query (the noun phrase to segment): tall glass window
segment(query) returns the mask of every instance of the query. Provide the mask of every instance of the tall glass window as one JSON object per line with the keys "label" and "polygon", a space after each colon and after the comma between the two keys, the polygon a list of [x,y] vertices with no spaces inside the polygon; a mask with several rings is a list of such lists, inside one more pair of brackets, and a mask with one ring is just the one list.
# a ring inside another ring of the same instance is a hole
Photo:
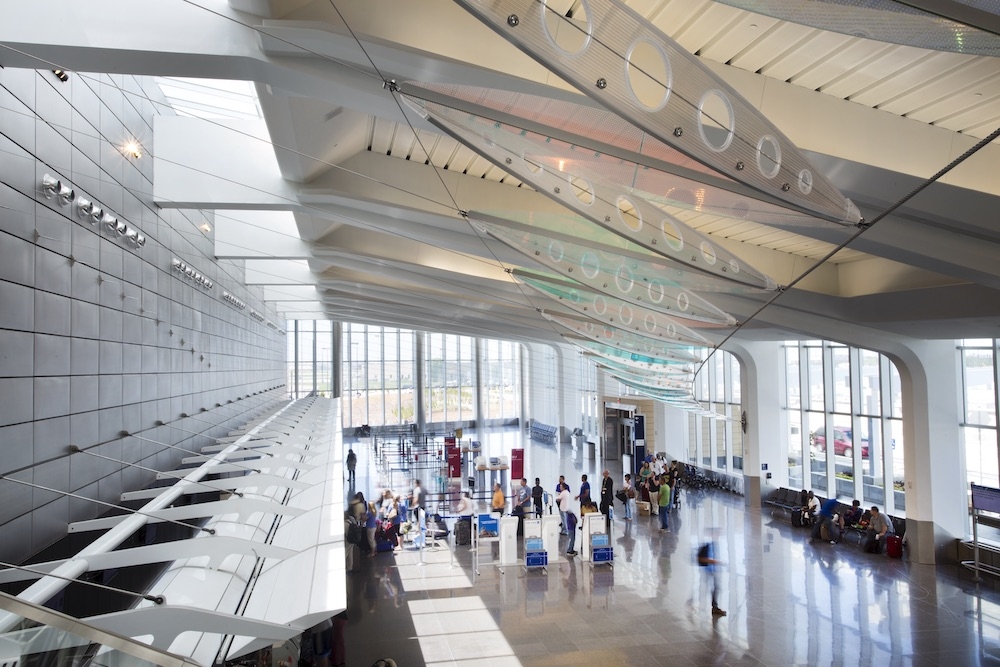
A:
{"label": "tall glass window", "polygon": [[998,457],[997,416],[997,339],[961,340],[959,347],[963,384],[963,417],[962,432],[964,443],[968,481],[987,486],[1000,487],[1000,455]]}
{"label": "tall glass window", "polygon": [[327,321],[301,320],[293,320],[286,323],[288,355],[288,381],[289,393],[292,398],[300,398],[314,392],[318,395],[328,397],[332,395],[333,381],[333,336],[331,323]]}
{"label": "tall glass window", "polygon": [[721,350],[715,350],[708,362],[703,364],[694,382],[695,398],[716,416],[689,416],[689,436],[691,444],[688,459],[703,466],[722,471],[741,471],[743,467],[743,440],[740,420],[742,416],[739,362],[732,354]]}
{"label": "tall glass window", "polygon": [[[875,352],[822,341],[790,341],[785,346],[786,401],[789,429],[788,460],[790,485],[809,489],[848,502],[857,498],[866,504],[876,504],[894,516],[904,514],[905,505],[900,383],[897,370],[888,358]],[[806,368],[799,368],[799,359],[807,359]]]}
{"label": "tall glass window", "polygon": [[471,337],[449,334],[431,333],[426,335],[425,354],[425,370],[427,391],[425,395],[425,412],[428,422],[437,423],[471,421],[476,420],[475,356],[475,340]]}
{"label": "tall glass window", "polygon": [[485,394],[484,407],[484,418],[489,422],[499,423],[508,422],[517,418],[519,411],[519,386],[517,370],[520,366],[520,347],[514,342],[489,339],[481,340],[482,390]]}

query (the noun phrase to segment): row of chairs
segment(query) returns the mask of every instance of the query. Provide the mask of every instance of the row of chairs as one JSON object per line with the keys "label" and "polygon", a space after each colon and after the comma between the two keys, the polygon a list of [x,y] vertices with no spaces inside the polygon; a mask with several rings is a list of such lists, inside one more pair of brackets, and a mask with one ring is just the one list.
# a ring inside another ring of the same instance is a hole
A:
{"label": "row of chairs", "polygon": [[530,427],[530,435],[531,439],[543,442],[550,443],[554,442],[557,436],[558,431],[558,427],[544,424],[536,421],[532,421]]}
{"label": "row of chairs", "polygon": [[[762,502],[772,507],[772,517],[776,511],[781,510],[788,512],[790,517],[794,512],[801,512],[805,499],[801,490],[781,488]],[[861,545],[866,531],[859,526],[845,525],[845,535],[850,535],[857,538],[856,542]],[[902,518],[889,516],[896,536],[903,537],[906,529],[906,521]],[[841,516],[849,510],[849,506],[838,502],[837,511]],[[816,496],[821,506],[825,502],[825,498]],[[864,516],[868,516],[867,510]]]}

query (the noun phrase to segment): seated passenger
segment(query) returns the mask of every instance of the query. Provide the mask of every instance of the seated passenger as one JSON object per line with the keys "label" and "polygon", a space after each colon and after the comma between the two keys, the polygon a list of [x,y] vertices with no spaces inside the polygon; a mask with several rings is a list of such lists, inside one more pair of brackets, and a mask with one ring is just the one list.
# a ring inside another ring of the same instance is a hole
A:
{"label": "seated passenger", "polygon": [[888,516],[880,513],[877,506],[871,507],[871,521],[867,530],[866,535],[865,550],[874,553],[880,553],[886,537],[888,535],[894,534],[894,528]]}
{"label": "seated passenger", "polygon": [[856,527],[859,523],[863,515],[863,511],[860,506],[860,501],[856,499],[852,502],[852,507],[844,512],[840,518],[840,526],[842,533],[845,529],[845,527]]}
{"label": "seated passenger", "polygon": [[802,516],[802,525],[807,526],[812,525],[815,516],[820,507],[819,502],[812,491],[808,491],[806,501],[801,508]]}

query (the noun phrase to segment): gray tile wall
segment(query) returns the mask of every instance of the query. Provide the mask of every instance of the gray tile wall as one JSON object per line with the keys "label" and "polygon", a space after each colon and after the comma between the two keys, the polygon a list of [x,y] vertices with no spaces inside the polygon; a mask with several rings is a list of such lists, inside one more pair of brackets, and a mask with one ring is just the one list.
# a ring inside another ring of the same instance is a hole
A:
{"label": "gray tile wall", "polygon": [[[63,84],[51,72],[0,68],[0,474],[104,502],[117,502],[121,491],[143,487],[155,477],[152,471],[68,450],[70,444],[110,458],[155,469],[172,468],[184,454],[163,444],[195,450],[242,421],[241,417],[268,397],[284,394],[285,339],[281,334],[248,316],[252,307],[283,329],[257,290],[245,287],[241,262],[214,261],[212,237],[201,226],[214,227],[211,212],[158,209],[152,202],[153,115],[170,112],[151,78],[75,73]],[[67,523],[96,516],[107,509],[89,501],[0,479],[0,560],[19,562],[66,535]],[[147,237],[145,247],[137,249],[78,215],[76,203],[65,206],[44,196],[41,177],[48,172]],[[171,270],[174,256],[190,264],[216,284],[208,291]],[[133,136],[143,145],[144,158],[126,158],[119,148]],[[238,310],[221,298],[225,289],[247,304],[247,310]]]}

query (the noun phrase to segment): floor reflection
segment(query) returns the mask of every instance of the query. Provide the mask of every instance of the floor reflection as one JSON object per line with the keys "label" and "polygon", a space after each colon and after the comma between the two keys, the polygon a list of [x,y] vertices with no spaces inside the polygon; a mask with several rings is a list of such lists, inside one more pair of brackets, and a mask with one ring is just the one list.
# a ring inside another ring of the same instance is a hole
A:
{"label": "floor reflection", "polygon": [[[614,567],[589,565],[576,558],[550,564],[546,571],[490,567],[491,547],[481,547],[479,577],[473,573],[471,548],[446,546],[423,552],[385,553],[362,561],[360,571],[349,576],[348,664],[368,667],[377,657],[392,657],[401,665],[731,665],[961,665],[996,664],[1000,651],[1000,599],[990,581],[978,591],[958,568],[922,566],[862,553],[856,544],[809,543],[807,531],[792,528],[785,518],[745,506],[743,498],[717,491],[689,492],[671,516],[671,533],[660,533],[655,516],[638,516],[626,523],[618,501],[613,525]],[[600,480],[599,465],[568,446],[547,446],[526,442],[518,430],[475,434],[487,455],[508,455],[514,445],[526,448],[525,476],[551,490],[562,473],[575,489],[583,472]],[[434,460],[412,470],[379,466],[364,445],[353,444],[359,457],[357,489],[369,497],[383,487],[405,490],[417,474],[432,493],[450,486],[432,476]],[[717,547],[722,606],[729,615],[716,619],[711,614],[711,581],[694,556],[711,528],[719,528]],[[606,461],[615,483],[620,486],[620,462]]]}

